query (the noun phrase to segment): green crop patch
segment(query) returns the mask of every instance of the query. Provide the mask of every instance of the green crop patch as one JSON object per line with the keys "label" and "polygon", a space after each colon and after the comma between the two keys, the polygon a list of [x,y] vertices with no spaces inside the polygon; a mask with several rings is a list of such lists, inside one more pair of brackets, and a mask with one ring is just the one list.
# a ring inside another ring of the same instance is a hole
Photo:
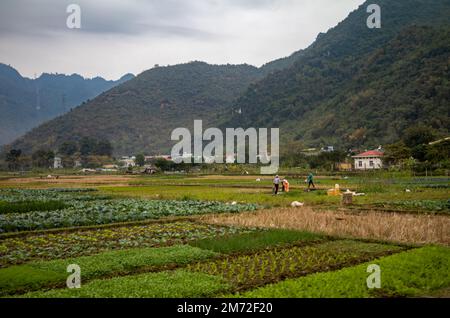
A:
{"label": "green crop patch", "polygon": [[383,207],[384,208],[388,207],[393,207],[403,209],[407,211],[411,209],[423,211],[427,211],[437,213],[446,214],[450,214],[450,200],[406,200],[404,201],[393,201],[389,202],[375,203],[375,206]]}
{"label": "green crop patch", "polygon": [[95,189],[79,189],[75,188],[71,189],[59,188],[54,188],[50,189],[0,189],[0,201],[13,202],[39,201],[43,202],[48,201],[60,201],[65,203],[75,201],[89,201],[109,199],[112,198],[109,196],[99,195]]}
{"label": "green crop patch", "polygon": [[240,204],[232,205],[214,201],[186,201],[142,200],[125,199],[121,200],[91,201],[76,201],[71,203],[71,207],[66,209],[55,211],[45,211],[38,213],[13,213],[0,215],[0,233],[36,230],[82,226],[159,219],[165,217],[188,216],[205,214],[210,213],[237,213],[243,211],[251,211],[256,210],[259,206],[252,204]]}
{"label": "green crop patch", "polygon": [[381,256],[401,251],[403,247],[343,240],[341,241],[332,241],[310,246],[282,248],[275,248],[267,250],[263,250],[249,255],[243,255],[235,257],[231,256],[224,259],[198,263],[189,265],[186,269],[196,272],[202,272],[223,277],[234,286],[235,290],[242,290],[275,282],[291,277],[297,277],[320,271],[327,271],[364,262]]}
{"label": "green crop patch", "polygon": [[68,275],[65,273],[59,273],[52,271],[36,268],[26,265],[22,265],[1,269],[0,270],[0,296],[16,293],[22,293],[31,290],[35,290],[47,285],[51,285],[60,282],[64,283]]}
{"label": "green crop patch", "polygon": [[306,232],[277,229],[272,229],[258,232],[240,234],[232,236],[227,236],[219,239],[215,238],[205,239],[191,242],[190,245],[205,249],[227,254],[231,253],[248,252],[259,250],[264,248],[296,243],[308,243],[319,242],[325,240],[325,237],[317,234]]}
{"label": "green crop patch", "polygon": [[[413,297],[432,294],[437,291],[450,287],[450,249],[445,247],[425,247],[389,256],[364,264],[332,272],[314,274],[309,276],[289,280],[249,291],[237,296],[248,298],[337,298],[400,297]],[[369,264],[375,264],[381,267],[381,289],[368,289],[367,284],[368,275],[367,270]]]}
{"label": "green crop patch", "polygon": [[185,265],[192,262],[202,260],[213,257],[218,254],[213,252],[185,245],[162,248],[149,248],[118,251],[109,252],[91,256],[87,256],[71,259],[32,263],[0,269],[0,289],[2,294],[8,294],[24,290],[32,290],[45,287],[52,284],[57,285],[64,285],[67,277],[67,267],[72,264],[80,266],[82,279],[85,280],[112,275],[122,275],[131,273],[138,270],[144,270],[148,271],[160,269],[170,265],[175,266]]}
{"label": "green crop patch", "polygon": [[107,251],[135,248],[160,247],[184,244],[194,240],[210,238],[219,238],[223,236],[228,236],[240,233],[249,233],[255,231],[251,229],[226,226],[220,226],[189,222],[170,222],[168,223],[155,223],[143,225],[125,226],[109,228],[87,229],[71,232],[34,234],[21,237],[13,237],[0,240],[0,267],[6,267],[11,265],[20,264],[34,260],[44,260],[63,259],[96,254]]}
{"label": "green crop patch", "polygon": [[37,211],[52,211],[57,210],[64,209],[70,206],[61,201],[28,201],[12,202],[0,201],[0,214],[17,213],[23,213]]}
{"label": "green crop patch", "polygon": [[129,276],[103,280],[96,280],[85,284],[79,289],[59,289],[46,292],[35,292],[24,295],[24,297],[39,298],[193,298],[210,297],[229,290],[229,285],[220,278],[202,273],[194,273],[181,270],[155,273],[142,274],[134,276]]}

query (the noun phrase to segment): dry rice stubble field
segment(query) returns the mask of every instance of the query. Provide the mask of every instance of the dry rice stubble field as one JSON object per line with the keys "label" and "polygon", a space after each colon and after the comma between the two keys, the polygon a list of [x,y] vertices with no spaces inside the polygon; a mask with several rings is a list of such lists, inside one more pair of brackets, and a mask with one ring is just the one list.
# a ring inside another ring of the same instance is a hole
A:
{"label": "dry rice stubble field", "polygon": [[423,215],[399,213],[390,213],[373,211],[356,213],[337,211],[315,210],[309,206],[300,208],[276,208],[235,215],[212,215],[202,216],[200,220],[211,224],[232,225],[248,227],[275,228],[307,231],[320,233],[333,236],[369,239],[402,243],[425,244],[437,244],[450,245],[450,217],[443,215]]}

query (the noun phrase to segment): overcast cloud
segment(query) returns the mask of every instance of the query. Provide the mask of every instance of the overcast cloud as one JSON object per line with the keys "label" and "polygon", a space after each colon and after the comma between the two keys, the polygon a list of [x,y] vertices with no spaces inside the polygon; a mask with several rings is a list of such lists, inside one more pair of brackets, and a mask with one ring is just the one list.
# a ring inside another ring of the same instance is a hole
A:
{"label": "overcast cloud", "polygon": [[[286,56],[311,44],[319,32],[324,32],[335,25],[365,1],[361,0],[34,0],[0,0],[0,62],[9,64],[19,70],[22,75],[30,77],[46,72],[71,74],[78,73],[87,77],[102,76],[108,79],[116,79],[128,72],[138,74],[156,64],[164,65],[199,60],[217,64],[246,63],[258,66],[275,59]],[[81,6],[82,28],[75,30],[66,28],[66,8],[71,2]]]}

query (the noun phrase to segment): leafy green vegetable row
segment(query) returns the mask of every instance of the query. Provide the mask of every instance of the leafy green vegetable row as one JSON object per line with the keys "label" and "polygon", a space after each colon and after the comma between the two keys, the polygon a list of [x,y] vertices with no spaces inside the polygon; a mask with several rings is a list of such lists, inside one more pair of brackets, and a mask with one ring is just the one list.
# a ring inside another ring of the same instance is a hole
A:
{"label": "leafy green vegetable row", "polygon": [[0,201],[0,214],[13,213],[24,213],[34,211],[48,211],[59,210],[64,209],[70,206],[61,201],[52,200],[50,201],[28,201],[12,202]]}
{"label": "leafy green vegetable row", "polygon": [[187,201],[164,201],[138,200],[128,199],[126,200],[112,200],[104,202],[79,202],[73,206],[67,209],[55,211],[20,213],[16,213],[0,215],[0,233],[5,232],[21,231],[81,226],[101,224],[117,223],[131,221],[139,221],[172,216],[186,216],[210,213],[233,213],[256,210],[259,206],[252,204],[240,204],[232,205],[219,202]]}
{"label": "leafy green vegetable row", "polygon": [[[448,248],[440,247],[426,247],[380,258],[364,264],[346,268],[338,271],[319,273],[266,286],[234,296],[241,297],[368,297],[393,296],[419,296],[450,286],[450,275],[448,271],[450,263],[450,254]],[[46,292],[44,291],[28,293],[22,297],[48,297],[52,298],[65,297],[155,297],[177,298],[198,297],[215,297],[233,290],[232,286],[220,277],[198,272],[191,272],[184,270],[177,270],[154,273],[150,273],[102,280],[95,280],[82,285],[82,289],[57,289]],[[367,287],[367,268],[369,264],[378,264],[382,269],[381,280],[382,290],[372,290]]]}
{"label": "leafy green vegetable row", "polygon": [[310,246],[288,247],[289,248],[281,247],[273,249],[267,249],[256,253],[223,259],[192,264],[187,267],[190,271],[202,272],[223,277],[234,286],[238,289],[247,289],[256,286],[260,286],[270,283],[279,281],[287,277],[297,277],[316,272],[334,269],[367,261],[383,255],[402,251],[402,247],[380,244],[376,244],[344,240],[340,240],[316,244]]}
{"label": "leafy green vegetable row", "polygon": [[[78,264],[82,270],[83,280],[121,274],[126,274],[136,271],[146,271],[155,270],[168,264],[179,266],[219,255],[214,251],[219,245],[209,248],[208,242],[223,242],[222,246],[227,246],[226,252],[231,253],[242,251],[243,245],[230,245],[229,243],[240,241],[253,250],[262,249],[275,244],[281,245],[299,241],[310,244],[315,242],[318,236],[309,233],[284,230],[254,231],[224,227],[222,232],[216,227],[188,222],[175,222],[177,223],[158,224],[148,225],[152,228],[154,236],[166,235],[179,236],[192,239],[196,237],[203,238],[193,232],[200,229],[211,231],[209,236],[218,235],[213,239],[200,239],[195,245],[202,245],[203,249],[196,247],[178,245],[170,248],[143,248],[105,252],[100,254],[59,260],[33,262],[26,264],[0,269],[0,289],[3,294],[11,294],[24,291],[63,285],[67,276],[66,269],[69,264]],[[107,234],[101,237],[113,239],[115,233],[111,230],[104,229],[105,233],[94,231],[77,234],[73,239],[90,239],[91,244],[98,242],[99,234]],[[150,230],[146,227],[131,227],[124,233],[129,236],[140,237],[149,233],[141,230]],[[41,236],[28,238],[26,242],[38,242],[46,246],[49,241],[43,241]],[[54,234],[49,234],[52,239],[59,238]],[[64,246],[70,245],[68,240]],[[22,241],[17,241],[19,247]]]}
{"label": "leafy green vegetable row", "polygon": [[45,292],[35,292],[26,294],[24,297],[33,298],[193,298],[210,297],[228,291],[230,286],[220,278],[218,277],[200,273],[187,272],[183,270],[178,270],[174,271],[169,271],[128,276],[104,280],[95,280],[86,284],[79,289],[58,289]]}
{"label": "leafy green vegetable row", "polygon": [[[425,295],[450,286],[450,249],[446,247],[425,247],[378,259],[369,263],[332,272],[320,273],[296,279],[292,279],[272,285],[265,286],[239,295],[239,297],[250,298],[298,298],[302,297],[315,298],[342,298],[393,297],[412,297]],[[367,284],[368,275],[367,270],[369,264],[375,264],[381,267],[381,289],[368,289]]]}
{"label": "leafy green vegetable row", "polygon": [[105,196],[97,195],[95,192],[99,190],[93,189],[73,188],[69,189],[59,188],[54,188],[50,189],[4,189],[0,190],[0,201],[12,202],[35,201],[45,201],[56,200],[65,202],[74,200],[79,201],[87,201],[103,199],[105,198]]}
{"label": "leafy green vegetable row", "polygon": [[136,270],[150,270],[173,264],[181,265],[215,256],[216,253],[185,245],[183,246],[177,246],[161,248],[143,248],[108,252],[92,256],[87,256],[70,259],[41,262],[37,262],[0,269],[0,294],[7,294],[30,290],[37,289],[53,285],[61,287],[65,287],[66,278],[68,277],[67,268],[70,264],[75,264],[79,266],[81,270],[81,276],[83,280],[106,276],[109,274],[129,274]]}
{"label": "leafy green vegetable row", "polygon": [[218,239],[216,238],[208,238],[192,241],[190,245],[220,253],[229,254],[227,253],[249,252],[271,247],[296,243],[310,243],[323,241],[327,239],[322,235],[308,232],[280,229],[269,229],[271,230],[259,231],[252,231],[248,233],[242,233],[238,235],[229,236]]}
{"label": "leafy green vegetable row", "polygon": [[95,254],[106,251],[131,248],[158,247],[188,243],[192,241],[213,238],[218,241],[222,237],[242,233],[254,233],[256,230],[225,226],[219,226],[189,222],[171,222],[167,223],[152,223],[152,224],[93,229],[84,229],[73,232],[51,233],[45,233],[16,237],[7,238],[0,240],[0,268],[15,264],[21,264],[32,260],[61,259]]}

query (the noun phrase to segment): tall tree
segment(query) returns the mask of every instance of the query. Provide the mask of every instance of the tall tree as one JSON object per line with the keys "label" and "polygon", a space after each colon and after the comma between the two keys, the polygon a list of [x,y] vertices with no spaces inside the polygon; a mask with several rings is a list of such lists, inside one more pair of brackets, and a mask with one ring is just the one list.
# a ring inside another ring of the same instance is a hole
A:
{"label": "tall tree", "polygon": [[95,153],[97,146],[97,142],[95,139],[88,137],[83,137],[80,142],[80,152],[82,156],[87,156]]}
{"label": "tall tree", "polygon": [[445,140],[443,141],[435,143],[437,144],[429,145],[427,148],[426,159],[431,162],[433,163],[437,163],[439,162],[443,163],[445,162],[450,163],[450,140]]}
{"label": "tall tree", "polygon": [[105,156],[112,156],[113,150],[112,144],[107,140],[102,140],[97,143],[95,153],[96,155]]}
{"label": "tall tree", "polygon": [[72,141],[67,141],[69,142],[65,142],[59,147],[58,152],[59,154],[67,156],[71,156],[75,154],[78,150],[78,146],[76,142]]}
{"label": "tall tree", "polygon": [[49,168],[52,166],[52,162],[55,157],[55,155],[53,151],[48,150],[44,149],[40,149],[33,153],[32,156],[33,166],[41,168]]}
{"label": "tall tree", "polygon": [[141,167],[145,165],[145,156],[142,154],[138,154],[136,157],[136,164]]}
{"label": "tall tree", "polygon": [[405,143],[402,141],[393,144],[385,146],[385,152],[384,161],[389,164],[396,164],[403,160],[407,159],[411,157],[411,149],[407,147]]}
{"label": "tall tree", "polygon": [[406,145],[411,148],[414,148],[421,145],[427,144],[433,141],[434,141],[435,137],[433,130],[429,127],[421,125],[417,125],[419,126],[413,126],[409,128],[405,131],[405,134],[403,140]]}
{"label": "tall tree", "polygon": [[6,154],[6,158],[5,159],[8,164],[8,169],[11,170],[17,170],[19,166],[19,159],[22,153],[23,152],[19,149],[12,149]]}

